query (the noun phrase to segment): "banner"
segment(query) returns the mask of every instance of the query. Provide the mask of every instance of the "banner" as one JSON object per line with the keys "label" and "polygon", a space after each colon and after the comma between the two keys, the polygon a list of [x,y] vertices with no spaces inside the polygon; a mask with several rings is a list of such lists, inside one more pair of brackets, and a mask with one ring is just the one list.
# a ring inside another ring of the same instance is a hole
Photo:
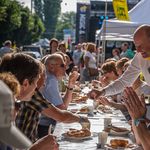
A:
{"label": "banner", "polygon": [[76,43],[81,42],[79,43],[87,42],[88,34],[89,21],[90,9],[90,5],[85,3],[77,3],[77,7],[76,22]]}
{"label": "banner", "polygon": [[128,12],[127,1],[125,0],[113,0],[113,6],[116,17],[118,20],[122,20],[129,21],[130,20],[129,17]]}

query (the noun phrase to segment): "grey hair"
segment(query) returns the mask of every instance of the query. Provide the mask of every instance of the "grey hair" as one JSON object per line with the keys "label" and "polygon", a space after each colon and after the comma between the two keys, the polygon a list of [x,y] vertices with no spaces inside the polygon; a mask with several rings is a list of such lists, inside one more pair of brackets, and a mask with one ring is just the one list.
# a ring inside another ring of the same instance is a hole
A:
{"label": "grey hair", "polygon": [[50,62],[50,64],[55,64],[59,59],[63,60],[62,56],[59,54],[53,53],[55,54],[52,54],[48,56],[47,57],[45,61],[45,65],[47,66]]}

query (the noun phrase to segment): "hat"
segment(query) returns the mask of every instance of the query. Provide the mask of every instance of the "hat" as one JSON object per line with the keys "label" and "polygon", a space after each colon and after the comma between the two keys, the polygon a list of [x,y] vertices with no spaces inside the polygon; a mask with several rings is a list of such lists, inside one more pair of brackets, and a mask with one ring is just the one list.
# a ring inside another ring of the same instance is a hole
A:
{"label": "hat", "polygon": [[3,45],[5,46],[10,45],[13,43],[9,40],[8,40],[6,41],[5,41]]}
{"label": "hat", "polygon": [[12,116],[14,108],[14,102],[12,93],[6,85],[0,80],[0,114],[0,141],[5,143],[16,148],[22,149],[29,148],[31,145],[32,144],[30,140],[26,137],[23,134],[14,124],[12,120]]}

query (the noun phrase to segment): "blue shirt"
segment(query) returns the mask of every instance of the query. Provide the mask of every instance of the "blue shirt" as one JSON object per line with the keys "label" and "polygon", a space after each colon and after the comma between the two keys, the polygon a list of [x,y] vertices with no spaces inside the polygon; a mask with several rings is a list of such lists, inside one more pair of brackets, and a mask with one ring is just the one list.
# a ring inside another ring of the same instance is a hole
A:
{"label": "blue shirt", "polygon": [[[63,101],[59,91],[58,80],[55,76],[56,75],[51,74],[47,72],[47,75],[46,84],[42,91],[41,92],[42,94],[45,98],[46,99],[51,103],[56,106],[63,104]],[[47,117],[43,115],[40,117],[40,121],[39,124],[42,125],[49,126],[51,124],[55,124],[56,122],[56,121]]]}
{"label": "blue shirt", "polygon": [[80,59],[82,55],[83,52],[80,50],[75,50],[73,54],[73,61],[75,65],[79,66],[80,64]]}

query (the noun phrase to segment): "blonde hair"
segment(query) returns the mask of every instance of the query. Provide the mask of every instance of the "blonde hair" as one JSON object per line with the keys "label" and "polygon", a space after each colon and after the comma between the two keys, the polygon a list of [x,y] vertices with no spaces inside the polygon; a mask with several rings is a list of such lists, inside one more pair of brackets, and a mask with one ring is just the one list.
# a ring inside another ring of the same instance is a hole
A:
{"label": "blonde hair", "polygon": [[17,97],[20,93],[20,86],[19,82],[14,75],[9,72],[3,72],[5,73],[0,73],[0,80],[2,80],[10,89],[15,97]]}
{"label": "blonde hair", "polygon": [[88,43],[87,46],[87,51],[92,52],[94,52],[96,49],[96,45],[93,43]]}

